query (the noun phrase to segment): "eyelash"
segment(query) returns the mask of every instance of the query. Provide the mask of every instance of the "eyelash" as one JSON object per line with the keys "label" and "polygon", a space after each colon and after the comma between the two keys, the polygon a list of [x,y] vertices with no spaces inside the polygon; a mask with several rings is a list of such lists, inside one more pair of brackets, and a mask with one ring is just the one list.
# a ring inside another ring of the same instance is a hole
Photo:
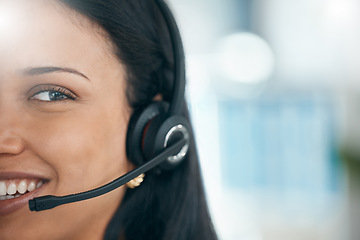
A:
{"label": "eyelash", "polygon": [[[32,99],[47,102],[52,102],[70,100],[75,100],[78,98],[77,97],[73,92],[66,88],[61,86],[55,85],[44,84],[42,85],[38,85],[29,90],[30,94],[29,100],[30,99]],[[50,92],[59,93],[65,96],[65,98],[63,99],[50,101],[46,100],[42,100],[34,98],[35,96],[46,92]]]}

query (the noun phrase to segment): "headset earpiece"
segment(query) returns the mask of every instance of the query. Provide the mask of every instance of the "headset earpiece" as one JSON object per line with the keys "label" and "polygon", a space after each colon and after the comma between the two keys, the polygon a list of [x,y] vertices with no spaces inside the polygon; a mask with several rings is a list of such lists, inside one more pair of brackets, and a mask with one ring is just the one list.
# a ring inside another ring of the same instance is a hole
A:
{"label": "headset earpiece", "polygon": [[144,132],[148,126],[152,119],[154,119],[157,115],[166,113],[169,105],[164,102],[154,102],[144,108],[140,109],[133,113],[130,119],[128,129],[127,131],[126,150],[127,155],[130,161],[136,165],[142,165],[145,161],[143,150],[143,142]]}
{"label": "headset earpiece", "polygon": [[189,147],[189,141],[190,137],[189,130],[189,126],[186,119],[180,116],[170,116],[167,112],[168,104],[164,102],[152,102],[150,105],[143,109],[139,110],[133,114],[130,120],[127,136],[127,142],[126,149],[129,160],[136,165],[140,165],[145,163],[147,159],[151,159],[157,154],[158,154],[167,147],[172,145],[173,142],[183,138],[187,140],[187,142],[179,153],[175,156],[169,157],[160,167],[164,169],[171,169],[180,163],[182,159],[184,159]]}
{"label": "headset earpiece", "polygon": [[146,159],[150,159],[154,157],[162,151],[176,142],[182,139],[186,139],[186,144],[182,148],[180,152],[177,155],[168,157],[160,166],[163,169],[168,170],[172,169],[180,163],[185,157],[188,151],[189,147],[190,134],[189,131],[189,126],[186,119],[180,116],[171,116],[167,113],[163,113],[156,116],[149,124],[148,128],[144,133],[143,152]]}

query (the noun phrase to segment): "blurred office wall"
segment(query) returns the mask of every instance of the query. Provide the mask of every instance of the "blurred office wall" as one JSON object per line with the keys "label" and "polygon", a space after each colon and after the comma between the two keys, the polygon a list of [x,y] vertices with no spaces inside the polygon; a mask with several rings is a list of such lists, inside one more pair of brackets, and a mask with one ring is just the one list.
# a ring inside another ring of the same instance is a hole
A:
{"label": "blurred office wall", "polygon": [[357,225],[360,219],[360,171],[360,127],[358,123],[360,118],[360,1],[352,0],[170,0],[170,4],[175,12],[183,38],[187,59],[187,94],[194,124],[210,207],[221,240],[278,240],[282,239],[351,240],[360,239],[360,234]]}

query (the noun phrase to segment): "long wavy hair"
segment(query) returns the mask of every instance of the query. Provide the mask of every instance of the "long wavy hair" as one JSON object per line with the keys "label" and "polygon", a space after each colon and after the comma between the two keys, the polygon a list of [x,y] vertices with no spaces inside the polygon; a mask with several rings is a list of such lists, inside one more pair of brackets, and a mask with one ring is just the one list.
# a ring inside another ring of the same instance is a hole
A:
{"label": "long wavy hair", "polygon": [[[198,157],[194,139],[192,139],[190,148],[186,159],[175,169],[171,171],[163,171],[159,174],[153,171],[148,172],[146,178],[139,188],[127,190],[123,200],[107,227],[104,239],[149,240],[213,240],[217,239],[209,214],[200,172]],[[102,29],[115,47],[114,53],[126,68],[127,100],[133,111],[149,104],[157,94],[161,94],[164,100],[169,100],[173,83],[172,73],[173,63],[172,51],[167,29],[161,14],[153,0],[59,0],[66,6],[85,16]],[[184,103],[183,115],[189,119],[187,107]],[[135,166],[141,163],[134,162]]]}

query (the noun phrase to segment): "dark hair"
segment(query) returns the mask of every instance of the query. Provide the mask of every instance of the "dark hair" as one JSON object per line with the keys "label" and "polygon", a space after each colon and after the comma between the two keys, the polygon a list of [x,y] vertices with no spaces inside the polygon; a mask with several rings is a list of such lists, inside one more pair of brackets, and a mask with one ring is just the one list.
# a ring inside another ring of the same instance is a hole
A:
{"label": "dark hair", "polygon": [[[154,171],[148,172],[144,181],[141,186],[133,190],[129,189],[117,211],[109,224],[105,234],[105,239],[117,239],[136,240],[140,239],[173,240],[187,240],[191,239],[204,240],[213,240],[217,238],[208,212],[194,139],[192,139],[191,144],[187,158],[175,169],[171,171],[164,171],[160,174]],[[134,111],[150,103],[156,94],[161,94],[165,100],[169,99],[172,87],[172,52],[167,29],[160,13],[154,1],[144,0],[115,0],[111,1],[103,0],[59,0],[68,6],[85,16],[105,31],[108,37],[115,46],[115,54],[126,67],[127,75],[127,96],[129,104]],[[189,120],[188,110],[185,103],[183,113]]]}

